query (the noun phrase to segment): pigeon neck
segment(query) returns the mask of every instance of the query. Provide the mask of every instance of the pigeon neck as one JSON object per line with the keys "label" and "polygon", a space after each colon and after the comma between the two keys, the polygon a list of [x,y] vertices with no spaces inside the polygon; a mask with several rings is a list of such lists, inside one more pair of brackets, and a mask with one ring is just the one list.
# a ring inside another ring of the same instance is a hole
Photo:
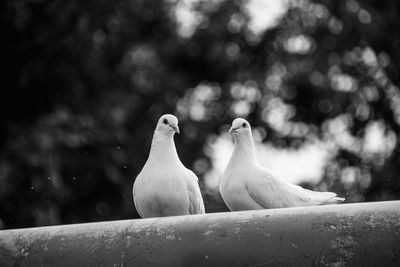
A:
{"label": "pigeon neck", "polygon": [[253,140],[251,133],[248,134],[238,135],[234,138],[235,143],[234,150],[232,156],[232,160],[234,161],[247,162],[250,164],[255,164],[256,162],[255,152]]}
{"label": "pigeon neck", "polygon": [[175,161],[175,160],[179,161],[173,137],[173,134],[165,134],[159,133],[156,129],[153,136],[152,143],[150,151],[150,155],[159,158],[163,161]]}

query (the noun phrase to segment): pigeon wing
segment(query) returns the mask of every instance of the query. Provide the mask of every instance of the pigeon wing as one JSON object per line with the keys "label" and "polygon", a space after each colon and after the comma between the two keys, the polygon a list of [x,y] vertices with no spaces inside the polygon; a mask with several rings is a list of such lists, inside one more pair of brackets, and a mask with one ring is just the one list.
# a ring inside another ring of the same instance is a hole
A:
{"label": "pigeon wing", "polygon": [[286,207],[309,206],[339,203],[345,199],[337,198],[335,193],[329,192],[318,192],[309,190],[293,184],[289,183],[282,179],[276,178],[269,173],[262,170],[257,172],[256,179],[252,179],[251,182],[247,183],[247,187],[250,195],[255,201],[265,208],[281,208]]}
{"label": "pigeon wing", "polygon": [[[287,187],[285,183],[273,177],[270,173],[262,171],[258,171],[253,174],[253,177],[249,177],[247,180],[246,187],[251,198],[265,209],[275,208],[279,208],[297,206],[296,198],[297,196],[292,194],[292,193]],[[305,198],[304,201],[308,201]]]}
{"label": "pigeon wing", "polygon": [[203,199],[200,190],[197,176],[191,171],[187,169],[188,173],[187,177],[187,183],[189,198],[189,210],[190,214],[203,214],[205,213],[205,209]]}
{"label": "pigeon wing", "polygon": [[139,173],[139,174],[136,178],[134,183],[133,190],[132,189],[134,204],[137,211],[141,218],[142,216],[143,218],[143,213],[139,206],[139,204],[137,198],[137,183],[139,183],[140,178],[141,180],[141,174],[143,173]]}
{"label": "pigeon wing", "polygon": [[143,218],[143,214],[139,207],[139,206],[136,199],[135,198],[134,196],[134,203],[136,210],[141,218],[142,216]]}

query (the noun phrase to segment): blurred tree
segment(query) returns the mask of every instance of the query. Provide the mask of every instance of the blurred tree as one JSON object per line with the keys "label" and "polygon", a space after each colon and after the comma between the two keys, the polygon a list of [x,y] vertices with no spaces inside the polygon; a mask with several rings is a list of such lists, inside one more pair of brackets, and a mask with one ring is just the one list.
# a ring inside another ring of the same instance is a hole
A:
{"label": "blurred tree", "polygon": [[[137,217],[131,195],[132,182],[146,160],[155,122],[162,113],[176,113],[181,119],[182,135],[176,138],[178,151],[184,163],[202,177],[212,164],[205,148],[234,116],[245,116],[254,125],[262,126],[268,133],[268,141],[279,147],[296,147],[313,140],[320,140],[332,146],[335,156],[326,169],[325,177],[318,185],[306,185],[320,189],[332,189],[346,195],[349,201],[400,199],[399,152],[398,138],[400,118],[399,64],[400,60],[399,5],[396,1],[319,1],[288,1],[284,4],[287,10],[274,28],[254,31],[248,1],[143,1],[109,0],[80,2],[8,0],[1,3],[1,27],[3,34],[2,64],[6,72],[0,97],[0,221],[3,228],[8,228],[129,218]],[[207,211],[227,210],[210,196],[206,196]],[[189,13],[192,23],[178,21],[182,12]]]}

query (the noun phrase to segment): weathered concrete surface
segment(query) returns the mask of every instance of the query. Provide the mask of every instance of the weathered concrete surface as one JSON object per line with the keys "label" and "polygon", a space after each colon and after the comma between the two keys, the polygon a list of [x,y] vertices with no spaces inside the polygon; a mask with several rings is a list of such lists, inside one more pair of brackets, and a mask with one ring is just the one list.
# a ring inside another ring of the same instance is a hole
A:
{"label": "weathered concrete surface", "polygon": [[0,231],[0,266],[400,266],[400,200],[390,202],[381,202],[311,207],[226,213],[106,222],[12,230]]}

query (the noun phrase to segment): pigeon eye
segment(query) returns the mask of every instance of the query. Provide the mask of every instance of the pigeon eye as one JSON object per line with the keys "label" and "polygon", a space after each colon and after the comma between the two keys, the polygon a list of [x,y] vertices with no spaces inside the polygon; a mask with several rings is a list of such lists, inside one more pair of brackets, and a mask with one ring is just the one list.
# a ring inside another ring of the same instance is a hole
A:
{"label": "pigeon eye", "polygon": [[246,123],[243,123],[242,126],[243,127],[245,128],[246,127]]}
{"label": "pigeon eye", "polygon": [[163,119],[163,123],[166,124],[168,124],[168,120],[167,119]]}

